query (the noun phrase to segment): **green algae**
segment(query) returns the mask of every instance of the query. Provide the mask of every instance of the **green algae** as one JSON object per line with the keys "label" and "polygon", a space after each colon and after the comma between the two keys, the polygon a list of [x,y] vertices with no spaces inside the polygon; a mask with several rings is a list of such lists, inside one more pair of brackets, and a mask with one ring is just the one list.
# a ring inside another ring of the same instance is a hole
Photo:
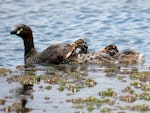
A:
{"label": "green algae", "polygon": [[7,81],[10,82],[15,82],[16,81],[24,85],[25,84],[30,84],[39,83],[41,79],[40,76],[35,76],[27,75],[23,75],[19,76],[21,75],[17,75],[15,76],[11,76],[7,77]]}
{"label": "green algae", "polygon": [[61,86],[57,89],[61,92],[64,91],[64,86]]}
{"label": "green algae", "polygon": [[[83,107],[84,108],[85,108],[90,112],[91,112],[95,109],[99,109],[102,105],[106,105],[107,104],[111,106],[114,105],[115,102],[113,100],[107,99],[100,99],[90,96],[89,97],[83,98],[69,99],[67,99],[67,102],[71,102],[75,105],[74,106],[79,106],[79,105]],[[75,108],[77,107],[73,107]]]}
{"label": "green algae", "polygon": [[131,103],[135,102],[137,99],[136,95],[126,95],[124,96],[120,96],[120,100],[123,101],[125,101]]}
{"label": "green algae", "polygon": [[[124,102],[128,105],[121,105],[119,106],[120,110],[139,111],[149,111],[149,105],[145,104],[129,105],[131,103],[142,100],[143,101],[150,101],[149,86],[149,76],[148,72],[137,72],[136,68],[134,71],[134,68],[129,76],[125,76],[124,74],[116,74],[118,81],[123,79],[125,78],[131,80],[127,83],[127,85],[124,89],[124,83],[122,83],[122,90],[120,91],[115,92],[113,88],[108,88],[103,91],[99,91],[95,96],[99,98],[96,98],[92,96],[86,95],[87,97],[72,99],[66,99],[67,102],[71,102],[73,104],[72,108],[79,109],[84,109],[84,108],[89,112],[93,112],[94,110],[98,110],[103,113],[106,113],[113,112],[117,105],[115,100],[119,101],[120,102]],[[83,87],[89,89],[98,85],[100,84],[93,79],[93,77],[89,76],[85,73],[79,70],[66,70],[64,71],[60,70],[56,70],[53,67],[46,70],[49,70],[43,75],[36,75],[36,71],[33,70],[33,74],[32,71],[27,71],[30,73],[23,73],[23,75],[20,75],[6,76],[8,82],[10,83],[14,82],[18,82],[24,85],[28,85],[39,84],[41,81],[47,84],[48,82],[48,86],[41,90],[50,90],[55,84],[59,87],[55,89],[58,90],[63,93],[64,89],[68,97],[68,92],[73,92],[72,94],[73,96],[77,92],[82,91]],[[22,112],[18,102],[17,102],[12,105],[7,107],[5,107],[7,112],[9,111],[14,112],[12,111]],[[46,97],[42,99],[50,100],[48,96],[45,96]],[[111,71],[111,70],[109,71],[113,73],[117,70]],[[118,92],[121,92],[121,94],[117,95]],[[110,105],[112,109],[109,108]],[[123,112],[121,111],[121,113],[125,113]],[[111,78],[114,79],[114,77]]]}
{"label": "green algae", "polygon": [[119,80],[123,80],[124,76],[117,76],[118,81]]}
{"label": "green algae", "polygon": [[92,105],[88,105],[87,108],[88,111],[91,112],[95,109]]}
{"label": "green algae", "polygon": [[134,73],[139,71],[137,67],[132,67],[131,71],[134,72]]}
{"label": "green algae", "polygon": [[139,104],[135,105],[126,105],[120,106],[118,107],[122,110],[126,110],[137,111],[141,111],[141,112],[145,111],[149,111],[150,108],[149,107],[147,104]]}
{"label": "green algae", "polygon": [[105,72],[111,72],[109,73],[114,72],[115,72],[116,68],[112,67],[113,68],[109,68],[105,69]]}
{"label": "green algae", "polygon": [[113,97],[117,95],[117,93],[110,88],[109,88],[107,89],[105,90],[107,91],[101,91],[99,92],[99,96],[106,97]]}
{"label": "green algae", "polygon": [[43,75],[45,76],[41,76],[41,78],[45,83],[52,84],[58,84],[58,82],[60,79],[61,78],[57,75],[51,76],[47,76]]}
{"label": "green algae", "polygon": [[66,89],[73,92],[74,93],[80,91],[80,89],[85,88],[83,86],[72,84],[66,84]]}
{"label": "green algae", "polygon": [[148,84],[134,81],[130,83],[131,86],[135,86],[133,87],[139,89],[146,91],[150,91],[150,85]]}
{"label": "green algae", "polygon": [[51,90],[52,88],[52,86],[46,86],[45,89],[47,90]]}
{"label": "green algae", "polygon": [[103,108],[99,111],[101,111],[101,113],[110,113],[111,111],[111,109],[109,108],[105,108],[107,107]]}
{"label": "green algae", "polygon": [[16,80],[20,83],[23,84],[30,84],[39,83],[40,81],[40,76],[35,76],[26,75],[22,76],[17,76]]}
{"label": "green algae", "polygon": [[6,76],[10,74],[12,74],[12,70],[4,68],[0,68],[0,75],[5,76]]}
{"label": "green algae", "polygon": [[130,79],[133,80],[138,80],[142,82],[145,82],[150,81],[150,71],[144,71],[142,72],[138,72],[130,75]]}
{"label": "green algae", "polygon": [[88,87],[92,87],[96,85],[97,84],[96,81],[91,78],[87,78],[85,82],[85,85]]}
{"label": "green algae", "polygon": [[145,99],[144,100],[150,101],[150,93],[144,93],[146,92],[142,93],[139,95],[140,100],[141,99]]}

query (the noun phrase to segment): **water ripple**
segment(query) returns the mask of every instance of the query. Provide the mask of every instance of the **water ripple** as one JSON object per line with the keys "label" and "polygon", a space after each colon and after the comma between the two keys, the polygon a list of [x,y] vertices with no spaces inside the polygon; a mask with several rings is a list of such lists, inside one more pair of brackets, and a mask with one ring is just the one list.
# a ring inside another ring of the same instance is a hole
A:
{"label": "water ripple", "polygon": [[109,44],[117,44],[121,49],[132,48],[141,52],[143,52],[146,56],[147,62],[150,63],[149,51],[149,47],[150,39],[149,41],[150,27],[150,2],[147,0],[137,0],[136,2],[133,0],[121,0],[123,1],[113,0],[109,1],[105,0],[87,0],[80,0],[72,1],[64,0],[60,1],[60,0],[45,1],[33,0],[31,3],[30,0],[7,0],[4,2],[0,0],[0,11],[1,15],[0,19],[1,23],[0,30],[0,60],[2,61],[0,65],[10,65],[15,66],[23,63],[23,53],[24,53],[22,41],[21,39],[15,36],[10,35],[9,32],[13,29],[15,25],[19,23],[23,23],[28,25],[32,28],[34,36],[35,45],[39,52],[48,46],[55,43],[62,42],[72,42],[79,38],[83,38],[86,39],[89,45],[89,50],[93,51],[101,50],[100,49]]}

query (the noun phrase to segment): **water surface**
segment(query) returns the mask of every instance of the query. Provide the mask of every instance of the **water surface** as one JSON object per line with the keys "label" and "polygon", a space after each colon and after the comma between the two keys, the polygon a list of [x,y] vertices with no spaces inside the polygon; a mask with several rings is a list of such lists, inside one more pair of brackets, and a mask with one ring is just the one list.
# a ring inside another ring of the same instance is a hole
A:
{"label": "water surface", "polygon": [[[49,45],[61,42],[67,42],[71,43],[79,38],[82,38],[86,40],[89,46],[90,51],[97,51],[103,48],[107,45],[112,44],[116,44],[120,50],[128,49],[132,49],[141,53],[145,55],[145,63],[141,65],[130,65],[124,68],[129,68],[136,67],[140,70],[149,70],[150,64],[150,58],[149,54],[150,46],[149,47],[150,41],[149,35],[150,33],[150,0],[120,0],[122,1],[114,0],[49,0],[42,0],[44,1],[36,0],[0,0],[0,23],[1,21],[0,30],[0,67],[15,69],[19,65],[24,65],[23,55],[24,53],[24,49],[23,44],[21,38],[10,34],[10,32],[16,25],[21,23],[29,25],[33,31],[35,46],[38,51],[41,51],[48,47]],[[52,112],[56,111],[56,113],[61,112],[67,113],[72,113],[76,111],[72,108],[70,103],[65,103],[67,96],[68,91],[61,93],[57,90],[57,86],[53,86],[54,88],[49,91],[38,91],[38,86],[35,85],[35,89],[36,91],[32,94],[38,99],[30,100],[28,105],[36,109],[31,112]],[[86,88],[70,97],[76,97],[91,96],[89,95],[95,96],[98,94],[97,90],[103,90],[106,88],[118,86],[114,89],[119,92],[123,83],[117,82],[117,80],[114,76],[113,78],[105,77],[105,73],[101,70],[99,73],[95,73],[90,69],[101,69],[106,67],[100,66],[95,65],[93,66],[87,66],[84,71],[88,73],[88,77],[91,77],[99,83],[95,87],[90,89]],[[51,101],[50,104],[43,102],[43,98],[48,94],[50,94]],[[0,87],[7,86],[8,84],[5,78],[0,78]],[[9,89],[2,88],[1,91],[3,92],[0,96],[0,98],[4,97],[7,93],[5,92],[10,92]],[[11,89],[15,90],[20,87],[20,83],[14,83],[11,85]],[[38,109],[36,108],[37,104],[40,107]],[[84,108],[83,111],[87,112]],[[98,112],[98,110],[92,112]],[[101,84],[102,80],[104,82]],[[59,104],[62,102],[64,104]],[[127,82],[126,85],[130,82]],[[46,108],[46,110],[42,109]]]}

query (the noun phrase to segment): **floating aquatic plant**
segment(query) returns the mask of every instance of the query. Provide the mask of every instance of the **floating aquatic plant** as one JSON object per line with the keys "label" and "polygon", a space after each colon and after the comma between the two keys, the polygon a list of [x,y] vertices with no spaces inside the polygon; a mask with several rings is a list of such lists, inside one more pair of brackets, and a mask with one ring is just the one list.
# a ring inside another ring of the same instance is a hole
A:
{"label": "floating aquatic plant", "polygon": [[110,113],[111,111],[111,109],[109,108],[105,108],[107,107],[103,108],[99,111],[101,111],[101,113]]}
{"label": "floating aquatic plant", "polygon": [[69,99],[67,99],[67,102],[72,102],[74,104],[74,108],[78,108],[78,106],[82,106],[82,108],[88,108],[86,109],[90,112],[94,110],[95,109],[99,109],[101,105],[105,104],[103,105],[107,104],[112,106],[112,104],[113,106],[115,102],[109,99],[105,99],[101,100],[97,98],[90,96],[86,98]]}
{"label": "floating aquatic plant", "polygon": [[[49,90],[50,94],[52,92],[51,88],[55,89],[55,87],[53,88],[54,85],[57,84],[58,90],[63,93],[67,95],[71,92],[73,95],[69,96],[68,95],[67,102],[71,102],[73,104],[72,108],[80,109],[82,110],[76,113],[84,113],[81,111],[86,109],[88,113],[89,112],[94,112],[95,109],[101,111],[99,112],[104,113],[115,112],[112,110],[116,110],[116,106],[119,105],[116,103],[116,99],[119,103],[120,112],[117,113],[124,113],[128,111],[138,111],[142,112],[145,111],[149,112],[150,110],[149,105],[144,104],[140,104],[134,105],[133,104],[138,102],[139,101],[145,102],[145,101],[149,102],[150,100],[150,83],[149,85],[150,77],[149,79],[150,74],[148,71],[140,72],[139,73],[137,69],[130,69],[130,71],[129,76],[125,76],[129,74],[120,74],[119,70],[112,68],[111,69],[106,71],[106,75],[108,73],[115,74],[119,82],[120,79],[122,81],[125,77],[127,81],[128,80],[125,84],[121,82],[122,86],[122,90],[115,92],[114,89],[108,88],[109,89],[104,89],[104,91],[99,91],[98,96],[97,95],[95,96],[99,98],[96,98],[90,95],[86,95],[87,97],[71,99],[68,99],[68,98],[73,96],[74,95],[78,95],[76,92],[82,91],[83,88],[90,89],[94,89],[91,87],[98,86],[99,86],[97,82],[96,80],[95,82],[95,77],[91,76],[89,77],[87,73],[85,73],[78,69],[65,69],[64,71],[61,69],[54,69],[56,68],[52,66],[43,71],[43,75],[35,75],[36,71],[31,69],[27,70],[26,71],[25,75],[21,69],[21,75],[18,71],[17,75],[16,72],[11,75],[13,76],[6,76],[7,80],[9,83],[18,82],[22,84],[23,84],[23,90],[28,88],[25,87],[31,86],[33,92],[33,85],[38,83],[42,81],[42,85],[40,84],[39,88],[43,89],[38,91]],[[8,102],[6,97],[3,101],[3,99],[0,99],[0,105],[4,105],[5,104],[5,112],[22,112],[20,102],[16,102],[12,104],[14,105],[7,106],[6,102]],[[0,71],[0,75],[4,75],[1,73],[6,72],[6,75],[8,75],[9,71],[7,72],[4,68]],[[47,100],[51,99],[47,96],[46,96],[42,98]],[[49,85],[43,88],[43,84],[45,83]],[[120,105],[120,104],[124,103],[128,104],[126,105]],[[117,96],[117,92],[120,92],[119,96]],[[109,77],[105,76],[105,80]],[[104,73],[101,69],[100,72]],[[125,112],[121,110],[126,110]],[[114,79],[114,76],[113,78],[110,79]],[[6,101],[4,102],[5,99],[6,99]],[[99,89],[101,89],[100,86]],[[10,99],[12,98],[8,97]],[[111,106],[111,108],[108,107]],[[123,87],[126,86],[125,88]]]}
{"label": "floating aquatic plant", "polygon": [[108,96],[109,97],[113,97],[117,95],[117,93],[110,88],[109,88],[105,91],[101,91],[99,92],[99,96],[105,97]]}
{"label": "floating aquatic plant", "polygon": [[73,84],[66,84],[66,89],[67,89],[73,92],[74,93],[78,91],[82,88],[84,88],[82,86]]}
{"label": "floating aquatic plant", "polygon": [[12,70],[4,68],[0,68],[0,75],[4,76],[8,76],[7,75],[12,73]]}
{"label": "floating aquatic plant", "polygon": [[119,106],[120,109],[125,110],[138,111],[149,111],[150,110],[148,105],[146,104],[139,104],[135,105],[127,105]]}
{"label": "floating aquatic plant", "polygon": [[150,71],[145,71],[136,73],[130,75],[130,78],[135,80],[136,79],[137,79],[143,82],[150,81]]}
{"label": "floating aquatic plant", "polygon": [[40,77],[42,78],[42,81],[43,79],[45,83],[54,84],[58,84],[58,82],[60,79],[61,78],[57,75],[52,76],[48,75],[50,76],[44,76]]}
{"label": "floating aquatic plant", "polygon": [[41,79],[40,76],[36,76],[26,75],[18,75],[14,76],[11,76],[7,77],[7,81],[10,82],[18,82],[24,85],[25,84],[30,84],[39,83]]}
{"label": "floating aquatic plant", "polygon": [[118,81],[119,80],[123,80],[124,76],[117,76]]}
{"label": "floating aquatic plant", "polygon": [[138,68],[136,67],[132,67],[131,71],[135,73],[136,72],[138,72]]}
{"label": "floating aquatic plant", "polygon": [[150,93],[143,93],[139,95],[138,95],[140,99],[144,99],[145,100],[150,101]]}
{"label": "floating aquatic plant", "polygon": [[17,76],[16,80],[22,84],[30,84],[39,83],[40,81],[40,76],[35,76],[25,75],[23,76]]}
{"label": "floating aquatic plant", "polygon": [[106,75],[107,76],[114,76],[114,73],[117,69],[113,67],[111,68],[107,68],[105,69]]}
{"label": "floating aquatic plant", "polygon": [[50,66],[47,66],[46,69],[47,74],[53,74],[51,75],[55,74],[56,71],[54,67]]}
{"label": "floating aquatic plant", "polygon": [[140,82],[134,82],[136,81],[132,82],[131,81],[130,85],[135,87],[136,88],[146,91],[150,91],[150,85],[149,84],[145,84]]}
{"label": "floating aquatic plant", "polygon": [[122,90],[123,93],[127,92],[131,92],[129,91],[134,90],[129,86],[128,86],[123,89]]}
{"label": "floating aquatic plant", "polygon": [[0,105],[4,105],[6,101],[5,99],[0,99]]}
{"label": "floating aquatic plant", "polygon": [[136,101],[137,99],[136,95],[127,95],[125,96],[120,96],[120,100],[123,101],[129,102],[130,103]]}
{"label": "floating aquatic plant", "polygon": [[50,90],[52,89],[52,86],[46,86],[45,89]]}
{"label": "floating aquatic plant", "polygon": [[57,89],[61,92],[64,91],[64,86],[61,86]]}
{"label": "floating aquatic plant", "polygon": [[88,111],[91,112],[94,110],[94,106],[90,105],[88,105],[87,108]]}
{"label": "floating aquatic plant", "polygon": [[121,67],[109,67],[111,68],[107,68],[106,67],[105,72],[114,72],[121,69],[119,68]]}
{"label": "floating aquatic plant", "polygon": [[97,84],[96,81],[91,78],[87,78],[89,79],[86,79],[85,84],[86,86],[91,87],[95,86]]}

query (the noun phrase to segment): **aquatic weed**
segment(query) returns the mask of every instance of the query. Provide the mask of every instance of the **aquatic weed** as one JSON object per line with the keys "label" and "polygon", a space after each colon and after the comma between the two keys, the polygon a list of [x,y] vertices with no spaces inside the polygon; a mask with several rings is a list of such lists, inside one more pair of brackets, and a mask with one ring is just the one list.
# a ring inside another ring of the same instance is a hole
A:
{"label": "aquatic weed", "polygon": [[43,75],[45,76],[41,76],[41,78],[45,83],[54,84],[58,84],[60,79],[61,78],[57,75],[52,75],[54,76],[47,75],[49,76]]}
{"label": "aquatic weed", "polygon": [[40,81],[40,76],[32,76],[28,75],[24,75],[22,76],[16,76],[16,79],[19,83],[24,84],[30,84],[39,83]]}
{"label": "aquatic weed", "polygon": [[88,111],[91,112],[95,109],[94,108],[92,105],[88,105],[87,108]]}
{"label": "aquatic weed", "polygon": [[139,95],[139,98],[142,99],[149,101],[150,101],[150,93],[143,93]]}
{"label": "aquatic weed", "polygon": [[101,113],[110,113],[111,109],[109,108],[105,108],[107,107],[103,108],[99,111],[101,111]]}
{"label": "aquatic weed", "polygon": [[130,79],[135,80],[140,80],[142,82],[150,81],[150,71],[142,71],[144,72],[133,73],[135,74],[130,74]]}
{"label": "aquatic weed", "polygon": [[131,103],[137,100],[137,99],[136,95],[126,95],[124,96],[120,96],[120,100],[123,101],[125,101]]}
{"label": "aquatic weed", "polygon": [[133,87],[139,89],[146,91],[150,91],[150,85],[149,84],[145,84],[140,82],[136,82],[134,81],[130,83],[131,86],[135,86]]}
{"label": "aquatic weed", "polygon": [[118,107],[122,110],[126,110],[137,111],[141,111],[141,112],[145,111],[149,111],[150,109],[148,105],[146,104],[139,104],[135,105],[126,105],[120,106]]}
{"label": "aquatic weed", "polygon": [[46,69],[46,73],[49,74],[54,75],[55,73],[55,68],[51,66],[47,66]]}
{"label": "aquatic weed", "polygon": [[101,91],[99,92],[99,96],[105,97],[108,96],[109,97],[113,97],[117,95],[117,93],[110,88],[109,88],[105,91]]}
{"label": "aquatic weed", "polygon": [[52,86],[46,86],[45,89],[50,90],[52,89]]}
{"label": "aquatic weed", "polygon": [[61,92],[64,91],[64,86],[61,86],[57,89]]}
{"label": "aquatic weed", "polygon": [[83,98],[69,99],[65,100],[68,102],[72,102],[74,104],[74,108],[78,108],[78,106],[82,106],[82,108],[86,108],[89,112],[91,112],[95,109],[99,109],[101,105],[103,105],[107,104],[111,106],[114,105],[115,101],[109,99],[105,99],[101,100],[92,96],[88,96],[90,97]]}
{"label": "aquatic weed", "polygon": [[87,78],[85,82],[85,85],[88,87],[92,87],[96,85],[97,84],[96,81],[91,78]]}
{"label": "aquatic weed", "polygon": [[119,80],[123,80],[124,76],[117,76],[118,81]]}
{"label": "aquatic weed", "polygon": [[67,89],[73,92],[74,93],[78,92],[81,88],[84,88],[82,86],[73,84],[66,84],[66,89]]}
{"label": "aquatic weed", "polygon": [[7,75],[12,73],[12,70],[4,68],[0,68],[0,75],[7,76]]}

